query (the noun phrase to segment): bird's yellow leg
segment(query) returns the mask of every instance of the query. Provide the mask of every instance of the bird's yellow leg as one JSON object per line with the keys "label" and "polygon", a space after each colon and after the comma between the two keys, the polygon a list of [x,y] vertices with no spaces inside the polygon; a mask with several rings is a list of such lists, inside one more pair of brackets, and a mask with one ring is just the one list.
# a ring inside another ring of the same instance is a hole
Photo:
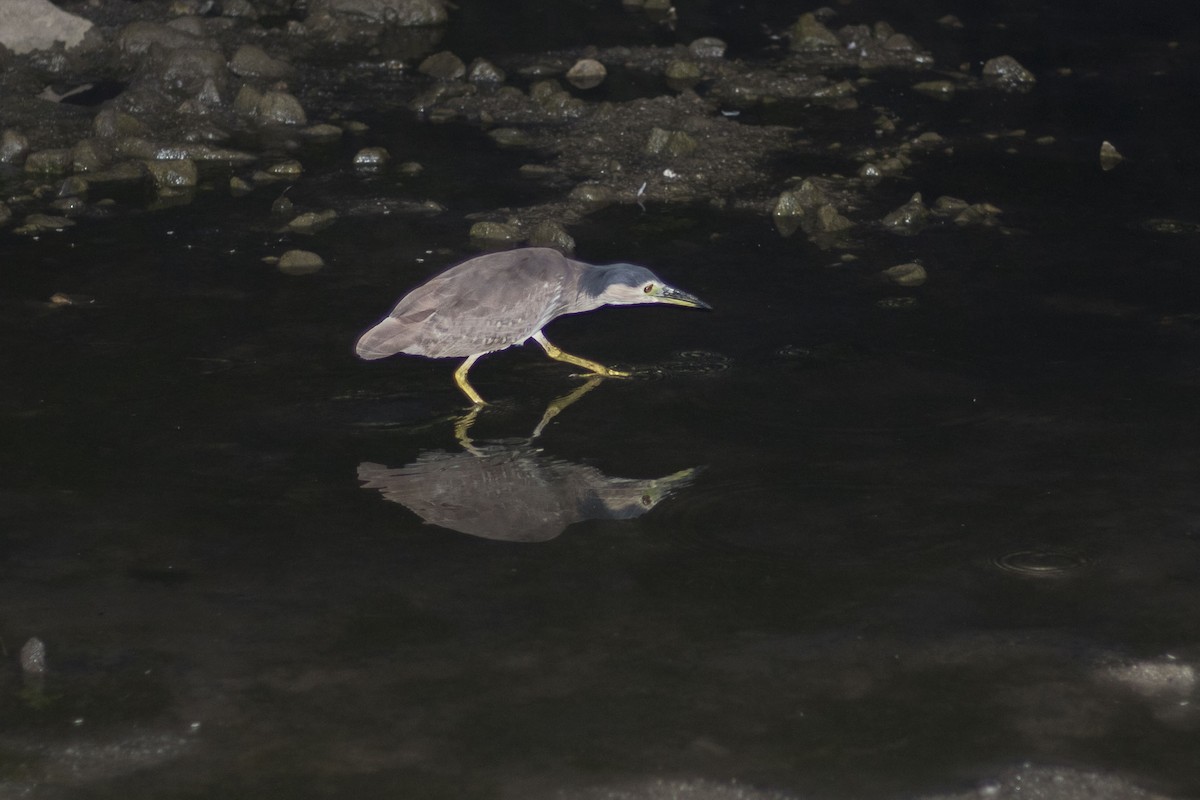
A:
{"label": "bird's yellow leg", "polygon": [[548,405],[539,423],[531,435],[531,439],[537,438],[552,419],[601,383],[602,375],[593,375],[584,383],[571,392],[555,400]]}
{"label": "bird's yellow leg", "polygon": [[533,339],[539,343],[550,357],[588,370],[598,375],[609,377],[629,377],[629,373],[612,369],[595,362],[566,353],[546,339],[540,331],[533,335]]}
{"label": "bird's yellow leg", "polygon": [[470,429],[479,413],[483,407],[482,405],[476,405],[466,414],[456,420],[455,425],[455,436],[460,445],[465,450],[478,457],[483,456],[480,452],[474,445],[473,441],[469,435]]}
{"label": "bird's yellow leg", "polygon": [[457,385],[472,402],[476,406],[482,406],[486,404],[482,397],[477,393],[467,380],[467,373],[471,367],[479,357],[478,353],[467,358],[454,373],[454,378]]}

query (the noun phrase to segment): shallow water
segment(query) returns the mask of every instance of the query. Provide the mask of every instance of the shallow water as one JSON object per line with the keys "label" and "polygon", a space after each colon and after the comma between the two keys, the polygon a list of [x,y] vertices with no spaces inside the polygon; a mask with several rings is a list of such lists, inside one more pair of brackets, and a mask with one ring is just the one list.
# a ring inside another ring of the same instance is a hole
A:
{"label": "shallow water", "polygon": [[[615,309],[554,322],[548,334],[568,350],[635,370],[638,378],[603,382],[527,441],[549,403],[580,385],[569,369],[528,348],[488,357],[472,373],[476,388],[494,402],[468,434],[501,469],[463,469],[491,483],[476,492],[453,481],[436,502],[502,523],[497,497],[574,507],[583,481],[590,512],[523,543],[423,523],[406,491],[361,487],[363,464],[409,473],[420,460],[470,456],[454,434],[462,403],[445,361],[356,362],[350,343],[410,285],[470,253],[461,214],[537,197],[515,172],[521,161],[467,128],[423,129],[399,113],[375,109],[372,135],[427,168],[411,182],[319,172],[290,191],[296,203],[340,208],[432,198],[454,211],[437,217],[351,212],[311,240],[276,232],[271,190],[233,201],[214,190],[177,209],[120,213],[30,242],[0,231],[0,431],[0,641],[11,665],[0,677],[0,785],[42,797],[528,797],[660,777],[732,781],[805,797],[897,797],[966,787],[1022,762],[1116,774],[1175,797],[1200,793],[1200,638],[1200,502],[1196,491],[1200,336],[1195,67],[1166,47],[1170,30],[1124,31],[1095,21],[1040,51],[1029,18],[1015,14],[1008,30],[987,32],[1041,76],[1073,57],[1087,77],[1043,78],[1035,94],[938,101],[901,96],[908,77],[876,88],[909,118],[938,119],[944,133],[974,132],[952,155],[928,157],[877,195],[880,216],[917,191],[997,204],[1005,229],[931,228],[914,237],[866,235],[853,263],[776,232],[768,219],[689,208],[610,209],[573,228],[580,258],[644,262],[717,310]],[[594,498],[613,479],[657,480],[695,469],[647,508],[616,514]],[[312,276],[284,276],[259,259],[291,245],[319,247],[329,266]],[[46,642],[49,670],[42,683],[21,679],[15,653],[32,635]],[[931,275],[919,290],[885,287],[873,274],[916,257]],[[466,12],[447,43],[486,49],[489,26]],[[1102,173],[1096,155],[1102,138],[1115,140],[1128,161]],[[977,134],[1025,127],[1011,154]],[[91,304],[49,307],[55,291],[95,298]],[[615,37],[631,22],[605,16]]]}

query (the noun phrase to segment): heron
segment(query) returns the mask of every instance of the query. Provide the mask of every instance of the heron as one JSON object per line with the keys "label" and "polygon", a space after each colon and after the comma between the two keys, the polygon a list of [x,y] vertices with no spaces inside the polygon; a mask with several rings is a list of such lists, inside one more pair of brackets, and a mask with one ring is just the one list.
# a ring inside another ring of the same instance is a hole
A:
{"label": "heron", "polygon": [[565,352],[547,340],[542,329],[559,316],[589,311],[607,305],[666,304],[704,309],[712,307],[691,294],[666,284],[647,268],[629,263],[594,265],[571,259],[551,248],[530,247],[479,255],[445,270],[403,296],[390,313],[359,337],[355,353],[364,360],[380,359],[399,353],[436,358],[465,358],[454,374],[455,383],[477,409],[487,404],[466,378],[470,369],[481,356],[534,340],[551,357],[605,377],[629,377],[626,373]]}

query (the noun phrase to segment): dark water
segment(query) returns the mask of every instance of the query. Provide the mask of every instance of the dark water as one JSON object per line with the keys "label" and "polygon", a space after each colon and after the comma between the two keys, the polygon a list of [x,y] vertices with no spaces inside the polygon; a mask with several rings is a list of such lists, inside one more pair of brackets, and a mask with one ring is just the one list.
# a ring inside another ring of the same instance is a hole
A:
{"label": "dark water", "polygon": [[[521,159],[494,151],[470,128],[433,131],[376,108],[373,135],[427,167],[419,179],[401,182],[318,172],[291,191],[299,204],[435,198],[453,211],[435,218],[345,213],[332,230],[301,240],[275,231],[269,190],[232,202],[222,191],[202,192],[189,206],[147,213],[127,210],[33,242],[0,232],[0,639],[9,665],[0,678],[0,784],[38,797],[552,797],[559,790],[662,777],[734,781],[809,797],[898,797],[970,786],[1021,762],[1117,774],[1175,797],[1200,794],[1200,206],[1194,37],[1173,40],[1170,20],[1125,27],[1116,19],[1009,7],[1008,29],[988,28],[980,10],[937,9],[862,15],[888,18],[932,47],[1013,53],[1040,75],[1035,94],[985,94],[945,104],[906,95],[907,75],[871,89],[909,118],[962,138],[953,155],[930,156],[874,196],[880,216],[916,192],[992,202],[1004,210],[1003,229],[930,228],[914,238],[869,234],[849,264],[797,237],[781,239],[767,219],[718,214],[705,208],[620,208],[590,217],[572,231],[587,261],[636,259],[717,307],[711,314],[670,309],[615,309],[555,322],[548,333],[570,351],[629,367],[643,376],[603,383],[526,441],[548,403],[580,385],[569,369],[527,349],[486,358],[471,374],[478,389],[495,402],[470,429],[481,456],[466,453],[455,439],[462,400],[450,381],[451,364],[413,360],[356,362],[350,344],[411,284],[469,253],[462,213],[536,200],[515,175]],[[454,533],[438,513],[487,521],[493,534],[527,512],[589,500],[525,543]],[[465,3],[447,44],[469,50],[556,44],[489,40],[490,14]],[[329,263],[315,276],[285,276],[259,260],[290,245],[319,249]],[[16,653],[30,636],[46,642],[50,669],[42,686],[21,681]],[[877,270],[918,258],[931,280],[916,290],[883,286]],[[671,37],[619,14],[601,15],[597,36]],[[729,11],[682,14],[680,37],[718,32]],[[980,27],[957,41],[928,23],[950,10]],[[1113,139],[1128,159],[1110,173],[1096,159],[1101,139]],[[729,37],[747,52],[764,45],[744,18]],[[391,487],[361,488],[369,464],[397,473]],[[49,308],[53,292],[91,296],[93,305]],[[1012,151],[978,135],[1024,127]]]}

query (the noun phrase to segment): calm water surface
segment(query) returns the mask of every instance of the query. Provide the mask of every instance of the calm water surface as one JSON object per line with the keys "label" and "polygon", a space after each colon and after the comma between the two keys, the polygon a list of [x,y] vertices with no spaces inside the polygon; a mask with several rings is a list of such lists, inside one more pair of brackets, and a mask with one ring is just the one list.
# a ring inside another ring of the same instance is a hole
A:
{"label": "calm water surface", "polygon": [[[932,156],[876,195],[880,216],[918,192],[992,202],[1003,209],[1003,229],[930,229],[914,237],[867,234],[853,262],[776,232],[768,220],[690,208],[613,209],[572,230],[586,261],[636,260],[714,304],[715,312],[622,308],[555,322],[548,333],[567,349],[643,374],[597,386],[528,441],[549,402],[581,385],[568,368],[527,349],[489,357],[471,373],[493,405],[471,427],[474,455],[454,435],[462,404],[445,361],[356,362],[351,342],[408,287],[468,254],[461,213],[538,199],[515,175],[521,157],[495,152],[470,128],[429,131],[386,109],[373,119],[376,136],[427,169],[410,183],[319,174],[293,189],[296,202],[345,208],[370,198],[436,199],[455,211],[435,218],[348,214],[313,240],[276,234],[269,191],[232,202],[217,190],[175,210],[122,213],[31,242],[0,232],[0,609],[0,640],[10,666],[0,676],[0,783],[44,783],[38,797],[523,797],[660,776],[734,781],[809,797],[897,797],[964,787],[1020,762],[1116,773],[1177,797],[1199,794],[1200,504],[1197,486],[1200,301],[1196,72],[1165,48],[1170,32],[1089,28],[1044,50],[1019,17],[997,38],[1044,78],[1035,95],[939,102],[901,97],[907,78],[872,90],[946,134],[973,131],[951,156]],[[312,276],[284,276],[259,259],[291,245],[320,249],[329,266]],[[46,642],[50,669],[43,686],[21,681],[15,653],[33,635]],[[903,291],[874,280],[877,270],[916,258],[931,274],[924,288]],[[487,20],[469,12],[450,45],[485,48]],[[1128,161],[1105,174],[1095,158],[1102,138],[1117,141]],[[1011,153],[977,134],[1028,128]],[[48,308],[54,291],[95,297],[93,305]],[[1046,74],[1065,62],[1092,72],[1087,80]],[[535,542],[504,541],[531,529],[531,514],[544,521]],[[617,37],[629,20],[605,17]]]}

